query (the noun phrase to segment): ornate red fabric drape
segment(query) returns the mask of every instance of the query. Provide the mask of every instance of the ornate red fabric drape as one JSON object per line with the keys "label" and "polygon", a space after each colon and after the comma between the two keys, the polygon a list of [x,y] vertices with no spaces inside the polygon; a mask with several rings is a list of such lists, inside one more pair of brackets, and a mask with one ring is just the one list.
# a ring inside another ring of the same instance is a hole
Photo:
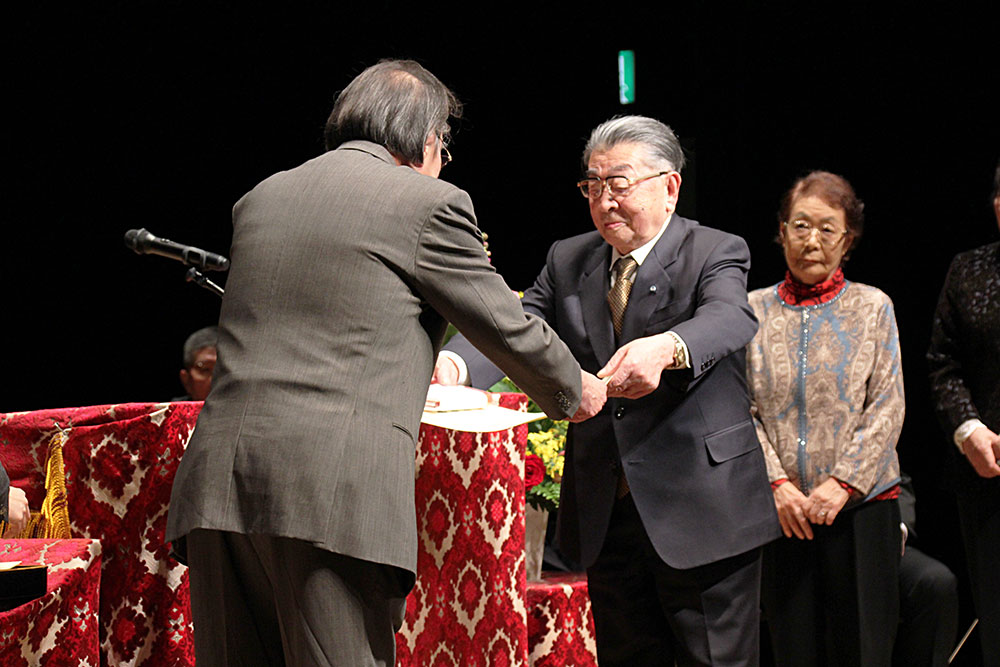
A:
{"label": "ornate red fabric drape", "polygon": [[38,665],[99,665],[98,609],[101,560],[101,549],[98,541],[87,539],[55,540],[30,539],[26,540],[0,540],[0,561],[19,561],[23,564],[47,565],[47,595],[0,614],[0,665],[7,667],[34,667]]}
{"label": "ornate red fabric drape", "polygon": [[[193,635],[186,568],[170,558],[162,543],[172,480],[202,403],[112,405],[0,415],[0,458],[14,484],[26,490],[31,507],[38,508],[44,497],[44,466],[48,443],[57,428],[70,429],[63,451],[72,535],[101,541],[100,598],[92,602],[99,610],[100,663],[106,665],[194,665]],[[571,639],[575,628],[592,633],[592,625],[581,625],[581,619],[589,618],[589,602],[578,584],[566,602],[559,598],[555,607],[527,591],[524,562],[524,494],[523,471],[527,426],[491,433],[456,432],[424,425],[418,441],[416,495],[419,542],[417,584],[408,601],[404,626],[397,639],[399,665],[524,665],[541,660],[539,646],[568,646],[573,656],[585,641]],[[521,394],[504,394],[500,401],[506,408],[523,409],[527,399]],[[38,642],[53,626],[37,623],[25,631]],[[541,624],[530,608],[545,603],[547,621]],[[558,635],[551,643],[546,637],[553,631]]]}
{"label": "ornate red fabric drape", "polygon": [[176,469],[202,404],[196,403],[110,405],[0,415],[0,457],[14,485],[24,488],[31,507],[38,508],[44,497],[44,466],[48,443],[57,428],[71,429],[62,448],[72,536],[100,540],[102,551],[99,609],[101,665],[189,665],[195,663],[186,568],[168,557],[166,548],[162,543],[171,486]]}

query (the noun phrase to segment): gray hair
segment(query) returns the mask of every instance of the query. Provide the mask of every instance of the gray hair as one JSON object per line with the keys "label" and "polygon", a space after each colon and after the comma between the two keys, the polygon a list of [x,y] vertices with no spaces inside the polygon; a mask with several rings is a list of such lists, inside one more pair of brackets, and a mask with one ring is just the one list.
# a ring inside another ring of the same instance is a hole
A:
{"label": "gray hair", "polygon": [[583,162],[585,171],[593,151],[606,151],[621,143],[637,143],[645,147],[651,168],[681,171],[685,163],[684,155],[677,137],[669,126],[653,118],[643,116],[631,115],[615,117],[597,126],[590,135],[583,152]]}
{"label": "gray hair", "polygon": [[332,150],[344,142],[357,139],[367,140],[382,145],[399,158],[417,164],[423,163],[423,147],[429,135],[435,132],[446,144],[450,128],[448,122],[449,117],[461,118],[461,104],[450,90],[424,67],[412,60],[384,60],[362,71],[339,95],[325,127],[325,143],[327,150]]}
{"label": "gray hair", "polygon": [[194,365],[197,352],[202,349],[208,347],[217,347],[218,333],[218,326],[209,326],[198,330],[191,334],[186,340],[183,347],[183,367],[188,370]]}

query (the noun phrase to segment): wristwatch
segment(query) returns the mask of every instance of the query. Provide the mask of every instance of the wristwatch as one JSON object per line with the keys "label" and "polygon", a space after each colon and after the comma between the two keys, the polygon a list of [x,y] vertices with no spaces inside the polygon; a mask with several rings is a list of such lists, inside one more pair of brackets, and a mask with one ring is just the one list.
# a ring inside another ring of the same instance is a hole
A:
{"label": "wristwatch", "polygon": [[685,368],[687,367],[686,349],[680,337],[674,331],[668,331],[667,334],[671,337],[674,342],[674,358],[672,363],[668,368],[672,369]]}

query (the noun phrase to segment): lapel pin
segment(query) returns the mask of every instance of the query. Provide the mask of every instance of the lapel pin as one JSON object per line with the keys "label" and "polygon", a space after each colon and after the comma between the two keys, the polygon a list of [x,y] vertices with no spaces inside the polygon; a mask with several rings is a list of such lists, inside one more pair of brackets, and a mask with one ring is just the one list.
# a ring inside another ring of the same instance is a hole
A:
{"label": "lapel pin", "polygon": [[655,293],[657,290],[657,286],[655,285],[651,285],[649,289],[649,290],[651,293]]}

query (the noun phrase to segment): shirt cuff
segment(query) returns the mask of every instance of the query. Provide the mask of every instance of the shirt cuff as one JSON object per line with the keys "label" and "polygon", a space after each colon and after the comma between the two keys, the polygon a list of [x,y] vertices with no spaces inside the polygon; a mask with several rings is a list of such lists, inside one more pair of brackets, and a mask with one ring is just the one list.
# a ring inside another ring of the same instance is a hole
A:
{"label": "shirt cuff", "polygon": [[672,369],[683,369],[690,368],[690,357],[688,349],[685,342],[678,334],[671,330],[666,332],[673,340],[675,345],[674,362],[667,368]]}
{"label": "shirt cuff", "polygon": [[954,443],[963,454],[962,446],[966,439],[976,430],[981,427],[985,427],[985,424],[978,419],[971,419],[965,421],[956,428],[953,437]]}
{"label": "shirt cuff", "polygon": [[455,363],[458,369],[459,374],[457,382],[458,385],[469,386],[470,382],[467,364],[462,357],[455,353],[447,350],[443,350],[439,352],[439,359],[444,358],[449,359]]}

